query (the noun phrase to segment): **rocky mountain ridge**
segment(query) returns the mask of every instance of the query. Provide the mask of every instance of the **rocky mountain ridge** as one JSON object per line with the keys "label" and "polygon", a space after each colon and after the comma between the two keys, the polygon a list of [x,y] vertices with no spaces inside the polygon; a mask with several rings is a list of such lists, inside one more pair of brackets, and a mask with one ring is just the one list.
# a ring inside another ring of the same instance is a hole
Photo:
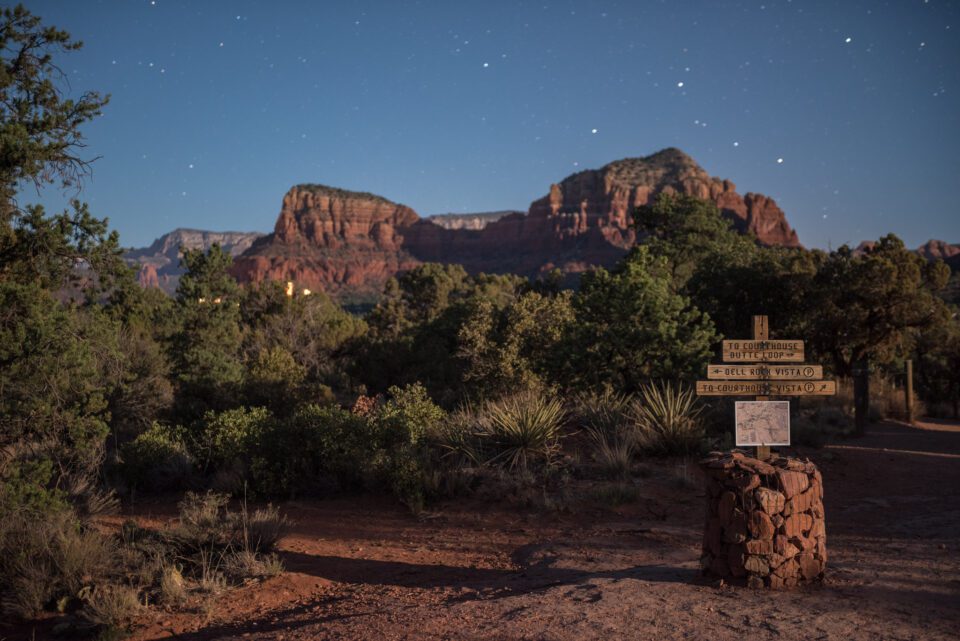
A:
{"label": "rocky mountain ridge", "polygon": [[123,257],[128,264],[139,267],[138,280],[143,287],[158,287],[171,294],[176,290],[179,277],[184,271],[180,266],[181,248],[194,250],[199,249],[206,251],[214,244],[218,244],[236,258],[250,247],[254,241],[265,234],[258,232],[220,232],[183,228],[179,228],[157,238],[149,247],[130,249],[124,253]]}
{"label": "rocky mountain ridge", "polygon": [[612,266],[637,240],[630,223],[630,211],[661,193],[688,194],[713,201],[739,231],[754,234],[762,244],[799,247],[797,235],[773,200],[760,194],[739,195],[733,182],[712,177],[681,150],[670,148],[642,158],[630,158],[613,162],[600,169],[580,171],[550,186],[548,194],[532,203],[527,213],[510,213],[477,229],[442,225],[419,217],[412,209],[379,196],[318,185],[296,185],[285,195],[274,232],[257,240],[235,262],[233,272],[240,281],[291,280],[304,287],[342,296],[372,297],[378,295],[388,277],[427,261],[463,264],[469,272],[516,273],[534,278],[556,268],[571,276],[597,265]]}

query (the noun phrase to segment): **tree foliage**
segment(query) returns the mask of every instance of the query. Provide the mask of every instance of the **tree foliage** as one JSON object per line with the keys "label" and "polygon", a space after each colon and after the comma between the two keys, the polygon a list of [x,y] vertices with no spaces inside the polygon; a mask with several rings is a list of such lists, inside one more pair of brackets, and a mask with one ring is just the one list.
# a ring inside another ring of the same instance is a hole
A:
{"label": "tree foliage", "polygon": [[576,321],[569,344],[570,377],[588,389],[609,386],[630,393],[652,378],[685,379],[697,375],[706,364],[717,336],[710,319],[693,305],[689,299],[674,290],[667,259],[654,257],[648,248],[640,246],[612,272],[602,269],[585,274],[574,302]]}

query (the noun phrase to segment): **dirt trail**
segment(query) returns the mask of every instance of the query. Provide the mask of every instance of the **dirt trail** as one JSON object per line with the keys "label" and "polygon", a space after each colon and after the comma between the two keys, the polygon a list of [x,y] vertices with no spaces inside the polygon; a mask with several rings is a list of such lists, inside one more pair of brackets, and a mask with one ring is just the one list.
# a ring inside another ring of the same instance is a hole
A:
{"label": "dirt trail", "polygon": [[830,559],[826,583],[790,592],[764,592],[721,586],[701,579],[697,567],[703,515],[702,491],[665,478],[646,480],[640,501],[622,509],[580,510],[573,514],[540,514],[486,504],[447,504],[419,520],[386,501],[346,500],[286,505],[287,512],[298,524],[282,546],[287,573],[268,582],[227,593],[205,621],[200,615],[152,614],[133,637],[141,641],[173,637],[190,641],[240,639],[580,639],[820,639],[957,639],[960,620],[960,424],[925,424],[918,428],[886,422],[873,427],[865,437],[808,453],[823,469]]}

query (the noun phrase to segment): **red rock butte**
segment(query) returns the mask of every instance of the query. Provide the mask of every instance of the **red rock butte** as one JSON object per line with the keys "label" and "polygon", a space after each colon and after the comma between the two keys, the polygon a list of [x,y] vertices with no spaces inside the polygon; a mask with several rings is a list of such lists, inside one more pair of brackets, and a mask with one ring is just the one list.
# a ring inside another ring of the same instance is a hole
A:
{"label": "red rock butte", "polygon": [[636,241],[636,233],[630,225],[632,211],[662,193],[686,194],[714,202],[739,232],[753,234],[761,244],[800,247],[798,237],[772,198],[751,193],[741,196],[732,182],[712,177],[684,153],[671,147],[646,157],[615,161],[598,170],[580,171],[551,186],[548,194],[532,203],[527,213],[508,214],[479,229],[445,228],[419,216],[411,208],[370,193],[354,192],[321,185],[296,185],[286,195],[273,233],[260,238],[234,262],[233,273],[241,282],[294,281],[300,286],[344,297],[370,298],[379,294],[388,278],[424,262],[459,263],[470,272],[515,273],[533,278],[555,269],[571,276],[595,266],[613,266]]}

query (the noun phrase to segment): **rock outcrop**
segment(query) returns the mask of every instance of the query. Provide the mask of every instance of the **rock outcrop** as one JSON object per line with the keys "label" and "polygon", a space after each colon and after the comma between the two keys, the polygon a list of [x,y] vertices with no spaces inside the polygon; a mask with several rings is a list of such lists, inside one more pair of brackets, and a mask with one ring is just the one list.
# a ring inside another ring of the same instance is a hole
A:
{"label": "rock outcrop", "polygon": [[667,149],[650,156],[613,162],[598,170],[581,171],[551,186],[548,194],[532,203],[527,214],[514,212],[477,224],[422,219],[410,208],[369,193],[352,192],[319,185],[297,185],[286,194],[274,232],[258,240],[235,261],[234,272],[240,281],[292,280],[305,287],[327,291],[340,297],[375,297],[390,276],[424,262],[461,263],[469,272],[516,273],[534,278],[555,269],[571,276],[597,265],[612,266],[638,240],[630,224],[632,209],[648,203],[660,193],[690,194],[714,202],[740,232],[754,234],[763,245],[799,246],[798,237],[773,199],[757,194],[738,195],[732,182],[711,177],[688,156],[677,149]]}
{"label": "rock outcrop", "polygon": [[249,249],[253,242],[264,234],[257,232],[217,232],[178,228],[154,241],[149,247],[129,250],[123,256],[128,264],[139,267],[138,280],[143,287],[158,287],[171,294],[176,290],[179,277],[185,272],[180,266],[181,248],[194,250],[199,249],[206,251],[214,244],[218,244],[232,255],[237,256]]}
{"label": "rock outcrop", "polygon": [[344,298],[367,298],[379,294],[387,278],[420,264],[404,247],[403,231],[417,224],[425,224],[441,229],[430,223],[423,223],[412,209],[373,194],[349,191],[320,185],[296,185],[285,195],[274,232],[260,239],[234,263],[233,274],[242,282],[261,282],[267,280],[293,281],[307,288],[326,291]]}

